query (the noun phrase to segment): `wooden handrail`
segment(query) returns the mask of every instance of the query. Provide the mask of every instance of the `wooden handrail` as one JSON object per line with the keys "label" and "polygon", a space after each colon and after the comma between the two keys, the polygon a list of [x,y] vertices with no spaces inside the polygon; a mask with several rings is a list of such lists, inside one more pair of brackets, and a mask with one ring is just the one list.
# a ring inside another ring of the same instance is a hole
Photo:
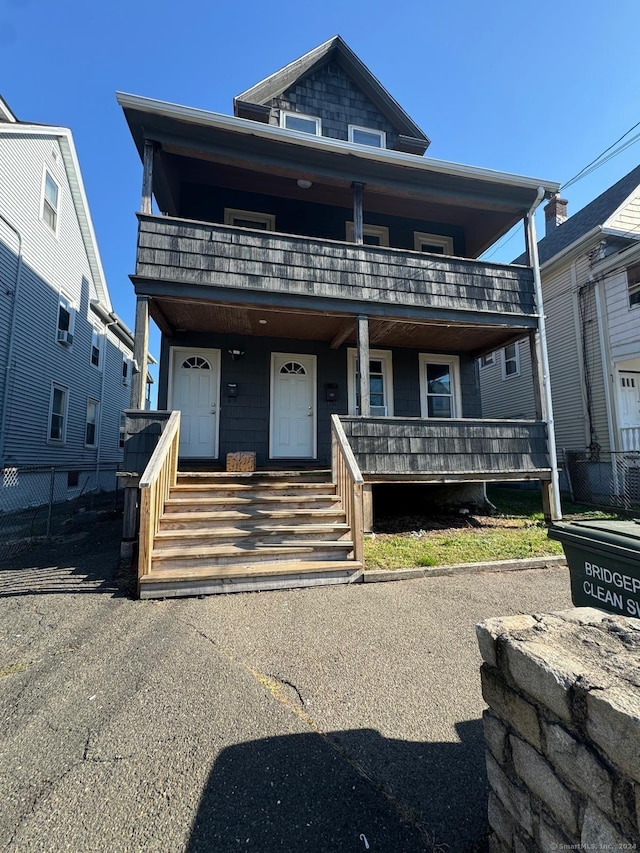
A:
{"label": "wooden handrail", "polygon": [[333,414],[331,418],[332,438],[332,480],[336,487],[336,491],[345,512],[347,522],[350,526],[354,547],[354,556],[357,561],[363,562],[364,550],[363,478],[353,452],[338,416]]}
{"label": "wooden handrail", "polygon": [[140,479],[140,521],[138,567],[138,577],[148,574],[150,570],[154,539],[159,527],[159,522],[164,510],[165,503],[169,496],[171,488],[176,485],[180,423],[180,411],[172,411],[156,447]]}

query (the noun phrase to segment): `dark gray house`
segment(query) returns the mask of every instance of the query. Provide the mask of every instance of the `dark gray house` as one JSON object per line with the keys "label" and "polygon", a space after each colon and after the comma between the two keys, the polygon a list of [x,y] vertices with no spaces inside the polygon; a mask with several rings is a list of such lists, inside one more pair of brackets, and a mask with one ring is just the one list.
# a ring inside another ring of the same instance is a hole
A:
{"label": "dark gray house", "polygon": [[[521,220],[534,247],[533,210],[559,189],[555,183],[424,158],[430,141],[338,35],[238,96],[232,117],[126,94],[117,94],[144,166],[134,286],[137,294],[136,357],[132,405],[138,407],[150,315],[162,331],[158,408],[182,414],[171,418],[141,484],[140,590],[145,595],[256,588],[354,580],[362,565],[362,531],[370,525],[376,483],[425,483],[459,489],[462,500],[480,500],[487,480],[542,480],[548,516],[559,515],[548,435],[550,417],[544,385],[544,346],[536,288],[537,260],[518,266],[480,262],[477,256]],[[527,421],[482,420],[476,362],[479,357],[527,335],[541,365],[537,417]],[[256,472],[232,476],[224,470],[230,453],[255,454]],[[141,427],[131,415],[131,448],[140,447]]]}

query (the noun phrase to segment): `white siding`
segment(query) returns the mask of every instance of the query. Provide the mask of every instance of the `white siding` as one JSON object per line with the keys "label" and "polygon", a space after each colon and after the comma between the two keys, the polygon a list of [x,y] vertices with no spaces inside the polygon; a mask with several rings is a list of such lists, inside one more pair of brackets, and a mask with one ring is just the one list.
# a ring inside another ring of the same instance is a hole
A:
{"label": "white siding", "polygon": [[621,231],[628,233],[632,236],[637,236],[640,231],[640,192],[636,192],[630,200],[607,221],[606,227]]}
{"label": "white siding", "polygon": [[520,375],[502,379],[501,350],[496,351],[494,365],[480,366],[480,381],[482,405],[482,417],[487,418],[510,419],[535,418],[535,407],[531,372],[530,349],[528,338],[518,342],[520,362]]}
{"label": "white siding", "polygon": [[[96,447],[85,447],[85,425],[87,398],[101,400],[103,388],[102,372],[90,363],[92,324],[99,325],[89,305],[97,296],[58,140],[54,137],[30,136],[28,130],[20,137],[0,134],[0,212],[21,234],[23,259],[18,303],[16,307],[13,353],[6,419],[6,461],[16,465],[44,464],[51,465],[84,466],[96,464]],[[111,423],[118,420],[120,410],[128,404],[129,389],[121,386],[121,355],[117,360],[110,351],[114,343],[103,348],[103,354],[109,356],[103,363],[108,369],[104,383],[105,399],[102,406],[103,422],[109,427],[103,432],[101,457],[103,461],[121,459],[117,429]],[[48,442],[50,394],[53,381],[69,388],[68,421],[64,446]],[[40,217],[44,166],[60,185],[57,235]],[[76,311],[73,346],[66,347],[56,341],[59,293],[72,300]],[[10,277],[15,264],[16,239],[9,243],[5,230],[0,231],[0,276]],[[0,365],[6,358],[6,333],[0,324]]]}
{"label": "white siding", "polygon": [[606,306],[609,329],[611,352],[614,362],[636,357],[640,354],[640,305],[630,307],[629,302],[627,277],[625,269],[614,273],[605,279],[605,290]]}

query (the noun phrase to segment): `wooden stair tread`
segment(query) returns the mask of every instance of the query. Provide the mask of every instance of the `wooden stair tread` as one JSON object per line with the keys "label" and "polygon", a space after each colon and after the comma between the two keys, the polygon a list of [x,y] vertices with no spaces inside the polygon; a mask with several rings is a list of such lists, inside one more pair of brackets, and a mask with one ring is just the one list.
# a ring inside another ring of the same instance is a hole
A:
{"label": "wooden stair tread", "polygon": [[171,490],[188,492],[197,490],[220,491],[248,492],[255,491],[277,491],[289,489],[295,489],[307,491],[316,491],[327,490],[334,484],[322,482],[315,483],[283,481],[270,483],[266,482],[258,484],[248,483],[182,483],[178,482]]}
{"label": "wooden stair tread", "polygon": [[318,503],[322,501],[336,502],[340,499],[334,494],[286,496],[274,495],[251,494],[245,497],[215,497],[197,498],[193,497],[187,498],[169,497],[164,506],[183,506],[192,504],[208,506],[224,505],[241,506],[246,506],[262,504],[311,503]]}
{"label": "wooden stair tread", "polygon": [[152,569],[151,573],[142,576],[139,580],[141,584],[167,581],[219,579],[230,577],[253,577],[315,573],[333,573],[343,571],[357,571],[362,569],[362,564],[354,560],[325,560],[323,561],[298,561],[285,563],[271,562],[264,562],[246,565],[238,564],[224,566],[205,566],[194,568],[188,568]]}
{"label": "wooden stair tread", "polygon": [[207,557],[243,557],[284,553],[289,554],[317,550],[349,550],[353,549],[353,542],[346,540],[311,540],[302,542],[297,541],[273,543],[252,542],[250,548],[232,544],[205,546],[182,546],[178,548],[154,548],[152,554],[152,560],[173,559],[199,559]]}
{"label": "wooden stair tread", "polygon": [[225,521],[257,519],[261,520],[295,518],[306,518],[345,517],[344,509],[328,507],[324,508],[279,509],[275,510],[255,509],[254,511],[235,510],[217,510],[193,512],[172,512],[164,515],[161,519],[171,523],[183,521]]}
{"label": "wooden stair tread", "polygon": [[176,538],[204,538],[208,536],[217,537],[253,536],[262,534],[281,533],[294,534],[299,533],[303,534],[333,532],[339,533],[349,531],[349,524],[337,522],[336,523],[300,525],[287,525],[277,526],[260,525],[245,527],[237,527],[170,529],[162,529],[156,533],[156,540],[160,540]]}

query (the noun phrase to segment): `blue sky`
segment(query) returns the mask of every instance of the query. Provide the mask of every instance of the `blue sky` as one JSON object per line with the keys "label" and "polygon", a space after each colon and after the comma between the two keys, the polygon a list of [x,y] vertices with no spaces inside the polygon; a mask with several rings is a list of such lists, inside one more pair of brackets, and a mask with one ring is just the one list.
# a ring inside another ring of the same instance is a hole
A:
{"label": "blue sky", "polygon": [[[114,93],[118,90],[231,114],[233,96],[338,32],[431,139],[430,157],[565,182],[640,120],[637,40],[640,29],[640,3],[636,0],[612,0],[606,7],[592,0],[540,0],[530,5],[512,0],[451,0],[436,4],[427,0],[288,2],[253,2],[114,0],[102,4],[65,0],[0,0],[0,92],[20,120],[71,127],[74,136],[114,309],[133,327],[135,299],[128,277],[134,267],[137,210],[140,203],[141,165]],[[569,213],[575,212],[640,162],[638,143],[568,190]],[[508,261],[521,251],[518,237],[495,252],[491,260]],[[157,334],[152,337],[152,349],[158,354]]]}

